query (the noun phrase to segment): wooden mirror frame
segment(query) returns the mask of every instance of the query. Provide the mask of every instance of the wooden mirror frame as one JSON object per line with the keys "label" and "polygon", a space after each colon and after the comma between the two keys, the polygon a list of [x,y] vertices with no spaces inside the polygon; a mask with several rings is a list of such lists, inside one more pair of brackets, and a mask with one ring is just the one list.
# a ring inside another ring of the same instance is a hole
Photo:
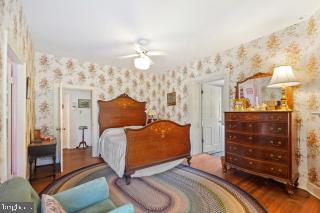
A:
{"label": "wooden mirror frame", "polygon": [[250,76],[241,81],[238,81],[235,87],[236,90],[235,99],[239,99],[240,98],[239,95],[239,84],[243,83],[249,80],[254,79],[268,77],[272,77],[272,74],[268,73],[264,73],[260,72],[252,76]]}
{"label": "wooden mirror frame", "polygon": [[[241,81],[238,81],[235,87],[236,92],[235,97],[235,99],[239,99],[239,84],[240,84],[252,79],[268,77],[272,77],[272,74],[270,73],[266,73],[260,72],[248,77]],[[286,87],[285,92],[286,92],[287,100],[287,104],[290,109],[293,110],[294,106],[293,105],[293,96],[292,87]],[[280,87],[279,89],[281,89]]]}

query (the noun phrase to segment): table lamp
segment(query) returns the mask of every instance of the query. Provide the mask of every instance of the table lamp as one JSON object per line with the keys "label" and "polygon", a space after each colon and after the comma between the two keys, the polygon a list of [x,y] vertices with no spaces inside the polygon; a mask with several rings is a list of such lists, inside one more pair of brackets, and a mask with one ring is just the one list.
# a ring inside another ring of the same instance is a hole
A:
{"label": "table lamp", "polygon": [[300,84],[300,82],[298,82],[295,76],[291,67],[292,66],[279,66],[274,69],[273,75],[271,80],[268,86],[270,88],[282,88],[281,106],[281,110],[291,110],[288,106],[287,102],[286,91],[286,87],[295,86]]}

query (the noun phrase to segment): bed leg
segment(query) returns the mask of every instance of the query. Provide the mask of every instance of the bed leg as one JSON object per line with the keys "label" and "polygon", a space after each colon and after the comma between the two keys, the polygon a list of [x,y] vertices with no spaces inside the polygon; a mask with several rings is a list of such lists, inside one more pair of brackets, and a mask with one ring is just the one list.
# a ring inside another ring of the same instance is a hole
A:
{"label": "bed leg", "polygon": [[125,175],[125,180],[127,185],[129,185],[131,181],[131,176],[129,175]]}
{"label": "bed leg", "polygon": [[189,168],[191,165],[191,161],[192,157],[190,156],[191,157],[187,157],[187,161]]}

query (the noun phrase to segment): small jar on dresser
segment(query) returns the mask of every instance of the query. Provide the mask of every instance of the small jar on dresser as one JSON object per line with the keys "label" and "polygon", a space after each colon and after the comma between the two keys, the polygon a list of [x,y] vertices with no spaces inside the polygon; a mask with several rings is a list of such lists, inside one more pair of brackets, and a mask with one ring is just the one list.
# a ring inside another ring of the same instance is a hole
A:
{"label": "small jar on dresser", "polygon": [[246,111],[244,112],[225,112],[225,159],[223,167],[225,172],[230,168],[234,168],[251,174],[275,180],[286,184],[286,188],[289,195],[293,194],[298,184],[298,176],[297,165],[295,157],[296,145],[296,126],[293,112],[289,111]]}

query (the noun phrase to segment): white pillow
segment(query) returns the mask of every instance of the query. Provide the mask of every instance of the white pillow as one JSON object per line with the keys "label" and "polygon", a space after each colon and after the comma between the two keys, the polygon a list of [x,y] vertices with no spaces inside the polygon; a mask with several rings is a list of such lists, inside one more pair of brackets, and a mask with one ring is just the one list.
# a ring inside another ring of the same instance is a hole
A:
{"label": "white pillow", "polygon": [[113,135],[124,134],[124,130],[125,128],[138,129],[144,127],[142,126],[124,126],[126,127],[116,128],[111,128],[104,130],[103,134],[101,135]]}
{"label": "white pillow", "polygon": [[43,194],[42,197],[41,201],[41,205],[42,213],[67,213],[63,208],[59,202],[59,201],[55,199],[55,198],[49,195]]}

